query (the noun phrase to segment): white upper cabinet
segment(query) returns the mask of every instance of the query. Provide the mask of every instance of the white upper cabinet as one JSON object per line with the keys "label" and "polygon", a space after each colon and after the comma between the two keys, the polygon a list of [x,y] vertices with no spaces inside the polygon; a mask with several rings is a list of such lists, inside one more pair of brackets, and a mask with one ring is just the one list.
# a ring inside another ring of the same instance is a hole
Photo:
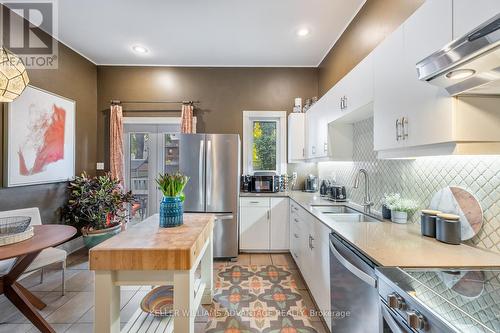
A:
{"label": "white upper cabinet", "polygon": [[417,78],[416,64],[431,54],[439,50],[445,45],[452,41],[452,0],[427,0],[405,23],[403,27],[404,35],[404,65],[402,69],[403,78],[400,83],[404,88],[405,103],[399,106],[403,106],[402,111],[404,118],[404,144],[409,147],[452,141],[452,116],[453,100],[444,89],[432,85]]}
{"label": "white upper cabinet", "polygon": [[404,55],[403,48],[404,44],[403,27],[400,27],[390,35],[377,47],[373,53],[374,63],[374,150],[380,150],[398,148],[402,147],[403,143],[401,136],[401,126],[400,122],[404,111],[401,107],[404,103],[405,87],[401,83],[404,78],[403,72],[404,64]]}
{"label": "white upper cabinet", "polygon": [[374,52],[374,147],[376,151],[437,143],[451,140],[451,127],[442,125],[451,123],[452,98],[449,97],[445,90],[421,81],[417,78],[416,63],[432,53],[438,50],[452,40],[452,0],[427,0],[407,21],[388,37]]}
{"label": "white upper cabinet", "polygon": [[371,54],[362,61],[340,81],[333,87],[316,103],[306,112],[307,122],[306,130],[307,146],[306,152],[307,158],[312,160],[330,158],[329,152],[333,152],[335,147],[329,147],[329,144],[336,144],[329,137],[328,128],[328,124],[335,120],[345,116],[370,103],[373,101],[373,63]]}
{"label": "white upper cabinet", "polygon": [[306,158],[306,115],[303,113],[291,113],[288,117],[288,162],[291,163],[303,160]]}
{"label": "white upper cabinet", "polygon": [[371,54],[364,59],[333,88],[338,91],[340,98],[337,103],[340,107],[341,112],[337,115],[341,117],[347,113],[357,110],[373,101],[373,58]]}
{"label": "white upper cabinet", "polygon": [[393,33],[373,52],[374,56],[374,147],[380,158],[410,157],[432,155],[467,154],[483,154],[499,153],[500,132],[491,128],[500,124],[500,117],[495,106],[499,99],[490,97],[478,98],[452,97],[443,89],[417,79],[416,63],[442,48],[453,40],[454,9],[454,0],[427,0],[408,20]]}
{"label": "white upper cabinet", "polygon": [[463,36],[481,24],[494,16],[500,12],[500,0],[453,0],[453,39],[458,38]]}

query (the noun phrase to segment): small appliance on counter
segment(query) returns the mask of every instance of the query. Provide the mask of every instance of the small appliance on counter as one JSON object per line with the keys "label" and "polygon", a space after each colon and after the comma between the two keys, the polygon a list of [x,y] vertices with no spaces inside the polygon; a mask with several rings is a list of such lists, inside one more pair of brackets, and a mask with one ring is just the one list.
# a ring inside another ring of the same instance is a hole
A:
{"label": "small appliance on counter", "polygon": [[240,187],[241,192],[250,192],[250,190],[251,176],[247,175],[242,175],[240,179]]}
{"label": "small appliance on counter", "polygon": [[318,191],[318,177],[311,174],[305,179],[305,185],[304,192],[314,193]]}
{"label": "small appliance on counter", "polygon": [[242,175],[241,178],[241,192],[264,193],[273,193],[280,192],[281,184],[281,176],[273,175]]}
{"label": "small appliance on counter", "polygon": [[332,185],[330,190],[330,194],[328,199],[335,202],[343,202],[347,201],[346,193],[346,189],[345,186],[339,185]]}

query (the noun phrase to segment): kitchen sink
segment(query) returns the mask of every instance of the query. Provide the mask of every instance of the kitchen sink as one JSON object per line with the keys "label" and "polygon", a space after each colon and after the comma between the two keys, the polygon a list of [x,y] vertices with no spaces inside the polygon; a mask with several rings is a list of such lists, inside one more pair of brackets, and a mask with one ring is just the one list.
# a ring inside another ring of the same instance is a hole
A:
{"label": "kitchen sink", "polygon": [[359,214],[360,212],[345,206],[322,206],[316,205],[318,206],[313,206],[313,210],[323,214]]}
{"label": "kitchen sink", "polygon": [[324,218],[332,220],[338,222],[380,222],[378,219],[371,217],[351,208],[344,206],[317,206],[312,209],[317,213],[322,214]]}
{"label": "kitchen sink", "polygon": [[377,219],[360,213],[348,213],[344,214],[325,214],[328,219],[331,219],[337,222],[381,222]]}

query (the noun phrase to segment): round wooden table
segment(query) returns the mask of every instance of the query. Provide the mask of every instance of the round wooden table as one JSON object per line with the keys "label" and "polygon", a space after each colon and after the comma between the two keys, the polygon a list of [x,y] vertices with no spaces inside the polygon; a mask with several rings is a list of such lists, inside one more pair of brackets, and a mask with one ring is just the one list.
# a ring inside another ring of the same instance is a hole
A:
{"label": "round wooden table", "polygon": [[33,261],[41,251],[47,248],[56,246],[68,240],[76,234],[76,228],[64,225],[34,225],[34,236],[27,240],[12,244],[0,247],[0,260],[14,258],[18,258],[9,272],[5,275],[0,277],[0,294],[4,294],[42,333],[48,332],[53,333],[55,331],[43,318],[36,309],[42,310],[46,305],[38,298],[21,285],[16,282],[19,277]]}

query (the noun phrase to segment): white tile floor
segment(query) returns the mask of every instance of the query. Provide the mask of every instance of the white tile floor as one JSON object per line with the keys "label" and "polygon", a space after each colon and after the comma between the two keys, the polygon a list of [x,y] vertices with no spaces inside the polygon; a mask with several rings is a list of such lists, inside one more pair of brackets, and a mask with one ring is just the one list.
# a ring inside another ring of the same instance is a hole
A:
{"label": "white tile floor", "polygon": [[[48,306],[41,311],[42,316],[52,325],[57,332],[80,333],[88,333],[93,331],[94,303],[93,295],[94,281],[94,273],[88,270],[88,256],[86,251],[79,251],[69,256],[67,263],[66,282],[66,294],[61,297],[61,274],[59,270],[46,270],[44,277],[44,282],[40,285],[40,275],[36,273],[22,280],[21,283],[44,301]],[[256,264],[261,265],[272,264],[289,266],[307,307],[313,308],[314,306],[308,291],[291,257],[285,254],[241,254],[236,263],[242,265]],[[2,295],[0,299],[0,333],[30,333],[39,331]],[[142,299],[151,288],[148,286],[128,286],[121,289],[121,312],[120,319],[123,327],[139,307]],[[205,324],[208,320],[207,316],[200,316],[196,319],[195,332],[204,332]],[[318,333],[327,332],[319,318],[311,318],[313,324]],[[223,261],[215,261],[214,270],[227,263]]]}

